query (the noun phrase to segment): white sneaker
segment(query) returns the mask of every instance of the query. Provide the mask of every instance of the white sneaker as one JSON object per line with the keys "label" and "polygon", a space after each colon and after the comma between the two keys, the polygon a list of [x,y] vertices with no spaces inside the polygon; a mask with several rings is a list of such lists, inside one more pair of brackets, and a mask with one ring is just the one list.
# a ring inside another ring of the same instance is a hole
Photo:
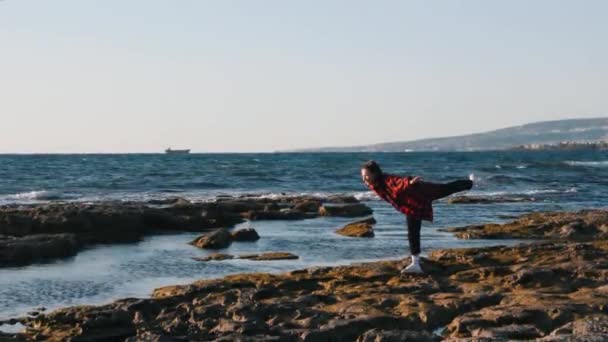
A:
{"label": "white sneaker", "polygon": [[401,270],[401,274],[422,274],[424,273],[419,263],[411,263],[410,265]]}

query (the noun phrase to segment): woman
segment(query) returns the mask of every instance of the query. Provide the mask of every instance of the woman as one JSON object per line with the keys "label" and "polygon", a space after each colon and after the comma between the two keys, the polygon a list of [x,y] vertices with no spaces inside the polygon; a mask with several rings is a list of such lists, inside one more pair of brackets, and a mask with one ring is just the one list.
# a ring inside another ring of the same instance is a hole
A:
{"label": "woman", "polygon": [[455,193],[471,189],[473,185],[472,176],[470,180],[460,180],[443,184],[424,182],[421,177],[402,177],[383,173],[379,165],[374,161],[368,161],[361,167],[361,173],[364,183],[381,198],[389,203],[399,211],[407,216],[408,237],[411,254],[411,264],[402,270],[401,273],[423,273],[419,263],[420,245],[420,233],[422,220],[433,221],[433,215],[432,202]]}

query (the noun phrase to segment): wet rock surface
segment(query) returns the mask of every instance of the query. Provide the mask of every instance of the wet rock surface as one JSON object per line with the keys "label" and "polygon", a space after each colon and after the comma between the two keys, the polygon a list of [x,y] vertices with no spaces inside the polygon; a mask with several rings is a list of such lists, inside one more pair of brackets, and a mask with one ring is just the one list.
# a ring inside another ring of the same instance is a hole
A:
{"label": "wet rock surface", "polygon": [[533,213],[525,215],[511,222],[504,224],[490,224],[451,228],[444,230],[455,233],[456,237],[467,239],[483,238],[486,239],[504,239],[508,238],[519,239],[549,239],[573,241],[591,241],[601,239],[608,239],[608,210],[585,210],[577,212],[551,212]]}
{"label": "wet rock surface", "polygon": [[[126,299],[102,306],[82,306],[63,309],[26,319],[27,331],[23,336],[62,340],[68,339],[97,341],[104,340],[219,340],[354,341],[395,341],[407,339],[423,341],[475,339],[504,340],[541,338],[548,341],[594,338],[603,334],[608,324],[608,240],[586,243],[545,242],[519,246],[445,250],[435,251],[421,261],[427,274],[419,276],[400,276],[399,271],[409,260],[366,263],[347,266],[311,268],[278,275],[259,273],[234,275],[219,279],[199,281],[188,285],[169,286],[156,289],[150,299]],[[432,334],[436,329],[446,327],[441,337]]]}
{"label": "wet rock surface", "polygon": [[236,258],[241,259],[245,259],[259,261],[282,260],[290,260],[299,259],[298,256],[291,253],[285,252],[266,252],[268,253],[255,254],[251,254],[241,255]]}
{"label": "wet rock surface", "polygon": [[[216,201],[195,203],[182,198],[175,198],[142,202],[127,202],[61,203],[30,205],[18,205],[0,206],[0,248],[0,262],[0,267],[5,266],[25,265],[43,260],[74,255],[82,248],[92,244],[109,243],[125,243],[136,242],[146,235],[165,232],[186,231],[210,231],[220,228],[230,228],[246,219],[253,220],[289,220],[314,218],[322,215],[321,208],[327,205],[335,205],[343,208],[324,215],[353,217],[369,215],[371,209],[351,196],[316,197],[312,196],[280,196],[272,198],[248,195],[234,197],[219,197]],[[252,234],[242,233],[234,239],[254,239]]]}
{"label": "wet rock surface", "polygon": [[4,237],[0,236],[0,266],[15,266],[26,265],[36,261],[52,258],[75,256],[82,246],[74,234],[36,234],[23,237]]}
{"label": "wet rock surface", "polygon": [[255,254],[247,254],[236,256],[227,254],[217,253],[212,254],[205,257],[193,258],[194,260],[201,261],[218,261],[234,259],[245,259],[257,261],[285,260],[299,259],[298,256],[291,253],[285,252],[265,252],[267,253]]}
{"label": "wet rock surface", "polygon": [[365,237],[369,238],[374,237],[374,233],[373,226],[377,221],[372,217],[352,222],[337,230],[336,233],[344,236],[353,237]]}

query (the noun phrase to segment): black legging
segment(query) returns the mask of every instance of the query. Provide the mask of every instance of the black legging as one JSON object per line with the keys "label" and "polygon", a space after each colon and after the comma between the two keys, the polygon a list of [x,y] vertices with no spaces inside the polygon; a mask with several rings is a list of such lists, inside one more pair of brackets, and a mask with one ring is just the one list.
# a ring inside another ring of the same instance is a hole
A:
{"label": "black legging", "polygon": [[[416,255],[420,254],[421,250],[420,243],[420,235],[422,220],[420,219],[407,216],[408,239],[409,243],[410,251],[412,255]],[[440,194],[437,199],[445,197],[455,193],[471,189],[473,185],[473,182],[469,180],[459,180],[443,184],[440,185]]]}

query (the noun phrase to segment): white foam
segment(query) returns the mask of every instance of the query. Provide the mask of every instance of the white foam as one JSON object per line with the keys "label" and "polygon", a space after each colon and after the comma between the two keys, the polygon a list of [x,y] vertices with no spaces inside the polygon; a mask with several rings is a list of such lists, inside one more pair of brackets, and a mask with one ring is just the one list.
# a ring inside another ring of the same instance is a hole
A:
{"label": "white foam", "polygon": [[529,166],[525,165],[519,165],[515,168],[520,169],[525,169]]}
{"label": "white foam", "polygon": [[565,162],[567,165],[574,166],[578,166],[597,167],[608,167],[608,161],[567,161]]}
{"label": "white foam", "polygon": [[23,200],[55,200],[67,197],[62,194],[58,192],[54,191],[41,190],[39,191],[33,191],[14,194],[5,196],[7,199],[18,200],[16,201]]}
{"label": "white foam", "polygon": [[357,200],[362,201],[377,200],[379,199],[377,195],[372,191],[368,191],[364,192],[358,192],[353,194],[353,195]]}
{"label": "white foam", "polygon": [[487,196],[491,197],[500,196],[534,195],[543,194],[547,194],[565,192],[570,192],[571,189],[567,191],[563,191],[552,189],[529,189],[531,190],[513,191],[470,191],[468,194],[476,196]]}

